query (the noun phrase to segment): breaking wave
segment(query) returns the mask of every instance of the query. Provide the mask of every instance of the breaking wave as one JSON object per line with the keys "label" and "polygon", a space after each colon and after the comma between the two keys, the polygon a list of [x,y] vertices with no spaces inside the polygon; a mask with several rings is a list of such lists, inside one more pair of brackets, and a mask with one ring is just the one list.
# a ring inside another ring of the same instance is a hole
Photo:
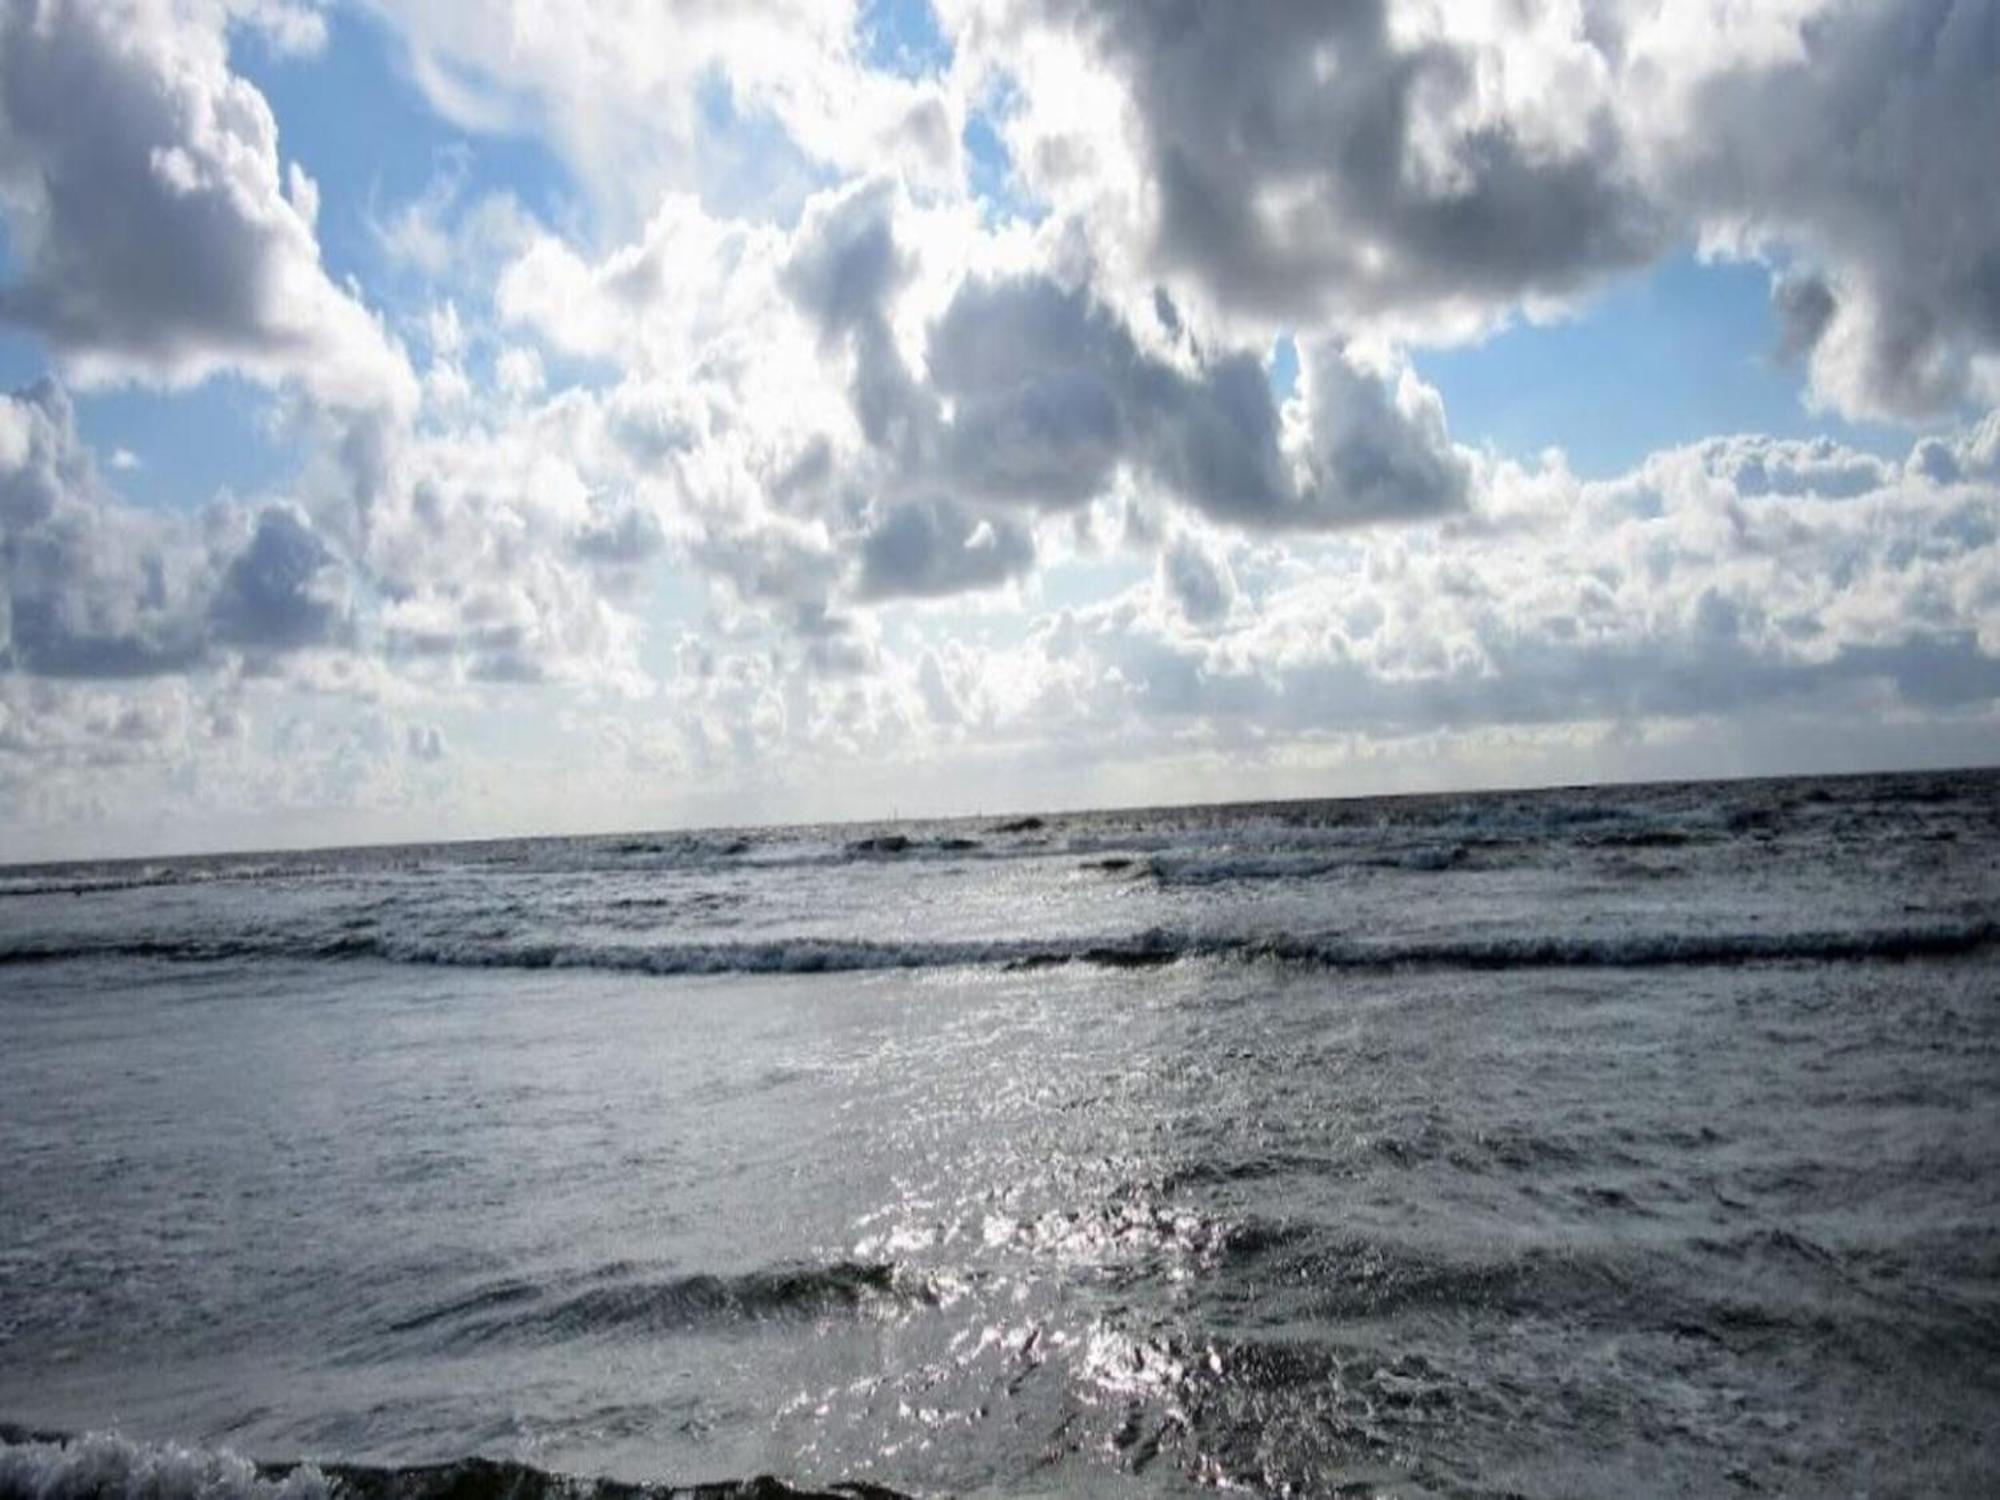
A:
{"label": "breaking wave", "polygon": [[173,1443],[143,1444],[112,1434],[94,1433],[71,1439],[38,1438],[16,1433],[0,1433],[0,1500],[329,1500],[333,1490],[325,1473],[309,1463],[280,1472],[227,1451],[206,1451]]}
{"label": "breaking wave", "polygon": [[210,1450],[169,1442],[151,1444],[104,1432],[71,1437],[35,1435],[0,1426],[0,1500],[837,1500],[902,1500],[897,1492],[868,1483],[836,1483],[825,1489],[800,1489],[772,1477],[687,1484],[640,1484],[566,1476],[517,1462],[470,1457],[440,1464],[384,1467],[333,1463],[259,1464],[227,1450]]}
{"label": "breaking wave", "polygon": [[594,1284],[546,1287],[519,1281],[502,1282],[396,1319],[384,1329],[392,1339],[417,1339],[431,1347],[457,1350],[478,1346],[656,1335],[699,1328],[892,1312],[930,1300],[927,1285],[887,1262],[840,1261],[822,1265],[785,1265],[735,1274],[700,1273],[668,1277],[599,1279]]}
{"label": "breaking wave", "polygon": [[985,967],[1021,970],[1075,965],[1108,968],[1151,967],[1192,960],[1269,962],[1346,971],[1422,968],[1493,970],[1552,968],[1619,969],[1790,961],[1847,962],[1941,958],[1977,952],[2000,943],[2000,923],[1984,918],[1841,930],[1637,932],[1607,935],[1543,934],[1428,940],[1374,940],[1338,934],[1311,936],[1215,934],[1154,929],[1130,935],[906,941],[827,937],[661,944],[523,941],[345,932],[322,937],[294,935],[207,937],[101,935],[49,941],[30,937],[0,944],[0,966],[111,958],[185,962],[374,960],[418,966],[531,970],[572,969],[668,976],[740,974],[808,974]]}

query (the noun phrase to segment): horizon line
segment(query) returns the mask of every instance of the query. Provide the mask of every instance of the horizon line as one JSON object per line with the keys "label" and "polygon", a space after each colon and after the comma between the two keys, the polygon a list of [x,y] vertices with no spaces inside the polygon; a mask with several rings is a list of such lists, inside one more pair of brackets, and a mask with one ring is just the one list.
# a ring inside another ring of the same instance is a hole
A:
{"label": "horizon line", "polygon": [[583,831],[502,833],[478,836],[191,849],[169,853],[96,856],[18,861],[0,859],[0,875],[84,866],[108,866],[351,853],[418,848],[454,848],[513,843],[717,834],[769,833],[812,828],[872,828],[923,823],[955,824],[1113,815],[1409,801],[1468,796],[1542,795],[1565,791],[1724,786],[1791,781],[1846,781],[1899,777],[2000,775],[2000,758],[1986,762],[1943,766],[1909,765],[1838,771],[1757,772],[1681,777],[1505,783],[1416,791],[1332,794],[1319,796],[1006,809],[945,814],[612,828]]}

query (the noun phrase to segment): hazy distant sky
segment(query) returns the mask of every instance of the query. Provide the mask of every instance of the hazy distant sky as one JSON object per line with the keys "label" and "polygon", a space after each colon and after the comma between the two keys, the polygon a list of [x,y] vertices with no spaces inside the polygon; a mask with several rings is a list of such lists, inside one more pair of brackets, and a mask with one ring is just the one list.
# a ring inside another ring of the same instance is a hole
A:
{"label": "hazy distant sky", "polygon": [[2000,739],[2000,0],[1344,0],[1340,3],[838,0],[0,0],[0,765],[0,859],[63,854],[1995,760]]}

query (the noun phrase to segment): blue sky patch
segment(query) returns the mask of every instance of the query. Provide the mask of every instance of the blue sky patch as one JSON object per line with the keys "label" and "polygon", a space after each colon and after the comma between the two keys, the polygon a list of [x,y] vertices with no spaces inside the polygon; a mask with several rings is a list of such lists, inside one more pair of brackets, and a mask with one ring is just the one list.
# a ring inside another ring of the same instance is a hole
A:
{"label": "blue sky patch", "polygon": [[1573,318],[1550,324],[1516,323],[1476,346],[1418,354],[1414,367],[1443,397],[1453,439],[1526,459],[1551,446],[1562,448],[1580,477],[1608,477],[1631,468],[1652,451],[1722,433],[1756,432],[1783,437],[1826,435],[1869,451],[1899,456],[1909,448],[1909,434],[1887,426],[1854,424],[1804,406],[1802,373],[1777,359],[1767,270],[1755,264],[1703,261],[1687,252],[1607,289]]}

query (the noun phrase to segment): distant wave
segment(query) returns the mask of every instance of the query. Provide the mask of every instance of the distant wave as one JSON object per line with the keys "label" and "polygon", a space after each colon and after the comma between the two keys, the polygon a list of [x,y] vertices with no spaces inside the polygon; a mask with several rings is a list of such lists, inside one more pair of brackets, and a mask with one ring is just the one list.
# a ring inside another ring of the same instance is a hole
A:
{"label": "distant wave", "polygon": [[443,1464],[387,1467],[340,1464],[258,1464],[227,1450],[210,1450],[173,1443],[144,1443],[106,1432],[59,1438],[0,1426],[0,1500],[903,1500],[895,1491],[868,1483],[836,1483],[823,1490],[798,1489],[770,1476],[708,1483],[647,1485],[570,1477],[516,1462],[470,1457]]}
{"label": "distant wave", "polygon": [[460,1349],[494,1344],[560,1342],[583,1338],[655,1335],[704,1327],[891,1311],[930,1300],[924,1283],[887,1262],[839,1261],[827,1264],[784,1265],[731,1274],[698,1273],[661,1277],[628,1277],[577,1284],[544,1286],[518,1281],[502,1282],[396,1319],[383,1330],[392,1340],[416,1339],[433,1348]]}
{"label": "distant wave", "polygon": [[494,873],[532,877],[594,873],[705,874],[745,866],[761,871],[842,867],[861,863],[952,862],[1050,853],[1041,846],[988,849],[977,840],[963,837],[916,838],[889,833],[837,845],[695,841],[624,841],[607,846],[597,841],[552,839],[534,842],[526,851],[500,855],[474,845],[408,851],[395,849],[345,851],[336,857],[284,857],[249,863],[217,863],[202,858],[146,865],[62,866],[0,874],[0,899],[57,896],[87,896],[161,888],[218,884]]}
{"label": "distant wave", "polygon": [[1606,848],[1681,847],[1768,826],[1776,815],[1769,808],[1661,807],[1632,792],[1627,800],[1568,801],[1541,794],[1375,802],[1224,806],[1121,813],[1072,813],[991,823],[866,824],[652,835],[586,836],[0,867],[0,899],[114,893],[152,888],[224,883],[489,873],[534,876],[584,873],[704,874],[741,867],[766,870],[1124,856],[1150,864],[1156,877],[1177,884],[1306,876],[1369,866],[1423,870],[1447,868],[1477,851],[1549,843]]}
{"label": "distant wave", "polygon": [[760,871],[1076,858],[1114,869],[1143,865],[1165,885],[1306,878],[1352,869],[1443,870],[1472,859],[1483,865],[1544,846],[1606,852],[1728,846],[1732,841],[1790,830],[1836,831],[1887,806],[1962,807],[1977,814],[1990,802],[1993,772],[1847,780],[1640,787],[1069,813],[998,821],[957,820],[525,839],[0,867],[0,899],[112,893],[167,886],[470,874],[541,876],[588,873],[697,876],[744,867]]}
{"label": "distant wave", "polygon": [[0,874],[0,898],[58,895],[79,896],[177,886],[317,878],[342,872],[332,865],[282,859],[215,866],[198,862],[100,867],[59,867],[49,870]]}
{"label": "distant wave", "polygon": [[1450,843],[1397,848],[1368,846],[1328,852],[1325,848],[1289,849],[1284,848],[1215,854],[1158,854],[1146,861],[1145,871],[1163,886],[1197,886],[1241,882],[1309,880],[1357,869],[1395,869],[1423,872],[1441,872],[1462,863],[1470,853],[1464,844]]}
{"label": "distant wave", "polygon": [[1638,932],[1617,935],[1525,934],[1486,938],[1384,941],[1346,936],[1233,935],[1153,930],[1123,936],[907,941],[817,936],[706,943],[629,944],[564,941],[502,941],[434,935],[395,936],[377,933],[204,937],[110,935],[53,941],[30,938],[0,942],[0,966],[120,957],[181,962],[377,960],[412,965],[520,970],[575,969],[671,976],[738,974],[804,974],[978,967],[1024,969],[1078,965],[1108,968],[1148,967],[1204,958],[1366,971],[1405,968],[1496,970],[1550,968],[1645,968],[1778,961],[1846,962],[1938,958],[1975,952],[2000,943],[2000,923],[1977,919],[1842,930]]}

